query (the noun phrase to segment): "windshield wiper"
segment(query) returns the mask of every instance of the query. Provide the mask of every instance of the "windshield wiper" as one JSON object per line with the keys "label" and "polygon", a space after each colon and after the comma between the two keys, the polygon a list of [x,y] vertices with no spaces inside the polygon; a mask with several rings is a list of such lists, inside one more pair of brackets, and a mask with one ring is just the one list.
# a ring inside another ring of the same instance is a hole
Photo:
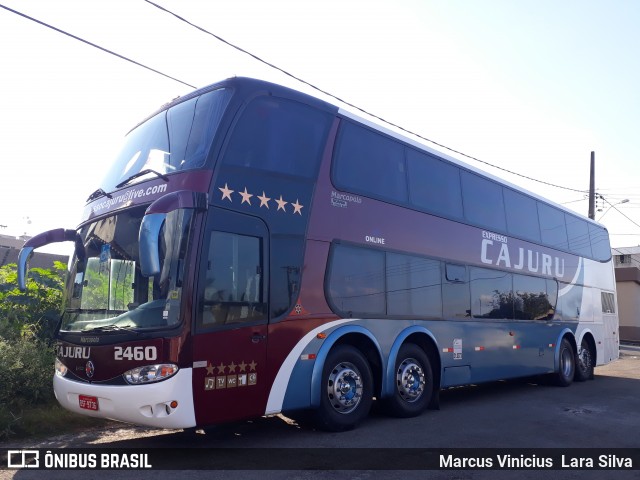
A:
{"label": "windshield wiper", "polygon": [[87,199],[86,202],[92,201],[93,200],[101,196],[107,196],[110,200],[113,196],[109,193],[105,192],[102,188],[99,188],[93,192]]}
{"label": "windshield wiper", "polygon": [[86,330],[82,330],[81,333],[95,333],[102,332],[123,331],[132,332],[136,333],[140,333],[138,330],[130,326],[120,326],[113,324],[95,327]]}
{"label": "windshield wiper", "polygon": [[152,169],[146,169],[132,175],[125,180],[116,185],[116,188],[120,188],[126,185],[131,181],[136,178],[140,177],[147,174],[153,174],[160,178],[166,182],[169,182],[169,177]]}

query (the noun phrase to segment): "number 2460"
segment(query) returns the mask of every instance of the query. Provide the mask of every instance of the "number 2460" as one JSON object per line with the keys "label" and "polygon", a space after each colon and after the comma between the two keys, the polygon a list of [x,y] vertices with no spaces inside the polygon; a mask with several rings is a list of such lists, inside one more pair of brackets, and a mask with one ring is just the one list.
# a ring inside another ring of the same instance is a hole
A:
{"label": "number 2460", "polygon": [[143,346],[131,347],[130,346],[125,348],[121,347],[114,347],[114,360],[157,360],[157,350],[155,346],[153,346],[141,347]]}

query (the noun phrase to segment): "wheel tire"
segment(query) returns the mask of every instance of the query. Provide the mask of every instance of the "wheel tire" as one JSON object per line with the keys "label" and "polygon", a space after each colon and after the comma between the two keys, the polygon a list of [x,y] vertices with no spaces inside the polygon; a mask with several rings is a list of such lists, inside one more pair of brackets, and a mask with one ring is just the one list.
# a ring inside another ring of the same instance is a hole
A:
{"label": "wheel tire", "polygon": [[352,429],[368,415],[373,401],[373,378],[370,366],[363,354],[355,348],[348,345],[339,345],[332,349],[327,357],[323,368],[320,404],[315,413],[316,424],[320,429],[337,432]]}
{"label": "wheel tire", "polygon": [[554,383],[559,386],[565,387],[569,386],[573,382],[576,370],[576,358],[574,350],[570,342],[564,337],[560,344],[559,359],[559,366],[558,370],[554,375]]}
{"label": "wheel tire", "polygon": [[577,356],[576,361],[575,381],[583,382],[594,378],[595,356],[588,341],[584,337],[581,342],[580,351]]}
{"label": "wheel tire", "polygon": [[427,407],[433,394],[434,382],[431,366],[428,357],[422,349],[416,345],[409,343],[401,346],[395,363],[394,378],[395,386],[393,396],[384,400],[386,411],[392,416],[404,418],[413,417],[421,414]]}

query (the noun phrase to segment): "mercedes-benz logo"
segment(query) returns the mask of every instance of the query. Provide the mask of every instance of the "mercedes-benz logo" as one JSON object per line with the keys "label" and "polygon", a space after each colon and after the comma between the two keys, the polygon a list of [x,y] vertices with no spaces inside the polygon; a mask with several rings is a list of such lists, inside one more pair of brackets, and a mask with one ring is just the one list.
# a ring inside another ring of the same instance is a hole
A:
{"label": "mercedes-benz logo", "polygon": [[86,364],[85,367],[85,371],[86,375],[88,378],[92,378],[94,374],[95,368],[93,363],[90,359]]}

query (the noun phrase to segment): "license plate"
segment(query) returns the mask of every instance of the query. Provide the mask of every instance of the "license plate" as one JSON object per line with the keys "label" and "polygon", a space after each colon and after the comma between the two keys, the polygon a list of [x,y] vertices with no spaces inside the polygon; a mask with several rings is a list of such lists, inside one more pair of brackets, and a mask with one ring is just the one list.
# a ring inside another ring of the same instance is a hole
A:
{"label": "license plate", "polygon": [[79,395],[79,407],[83,409],[97,411],[99,410],[98,401],[97,397],[83,395]]}

